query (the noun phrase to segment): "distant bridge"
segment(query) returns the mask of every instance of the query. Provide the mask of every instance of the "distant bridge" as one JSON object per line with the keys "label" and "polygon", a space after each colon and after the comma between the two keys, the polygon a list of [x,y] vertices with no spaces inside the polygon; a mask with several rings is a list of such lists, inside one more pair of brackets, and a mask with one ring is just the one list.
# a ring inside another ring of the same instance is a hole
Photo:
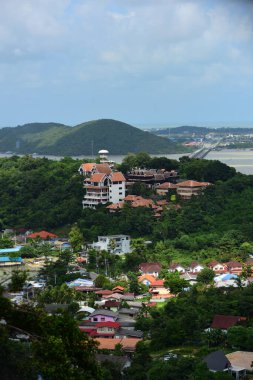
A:
{"label": "distant bridge", "polygon": [[199,149],[189,155],[189,158],[197,158],[202,159],[206,157],[210,152],[211,151],[215,149],[221,143],[222,139],[221,138],[218,142],[212,145],[204,145]]}

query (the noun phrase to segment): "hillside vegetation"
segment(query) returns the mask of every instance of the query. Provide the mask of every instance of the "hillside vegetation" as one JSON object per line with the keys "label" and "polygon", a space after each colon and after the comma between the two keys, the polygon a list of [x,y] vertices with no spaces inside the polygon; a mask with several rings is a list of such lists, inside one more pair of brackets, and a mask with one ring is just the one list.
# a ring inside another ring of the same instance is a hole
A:
{"label": "hillside vegetation", "polygon": [[63,156],[92,155],[92,143],[94,155],[101,149],[105,148],[109,150],[111,154],[126,154],[130,152],[135,153],[141,151],[145,151],[149,153],[159,154],[182,153],[187,149],[165,138],[156,136],[151,133],[143,131],[128,124],[119,121],[107,119],[91,121],[72,127],[55,123],[33,123],[11,128],[4,128],[0,129],[0,151],[3,152],[9,151],[22,154],[32,153],[58,155]]}

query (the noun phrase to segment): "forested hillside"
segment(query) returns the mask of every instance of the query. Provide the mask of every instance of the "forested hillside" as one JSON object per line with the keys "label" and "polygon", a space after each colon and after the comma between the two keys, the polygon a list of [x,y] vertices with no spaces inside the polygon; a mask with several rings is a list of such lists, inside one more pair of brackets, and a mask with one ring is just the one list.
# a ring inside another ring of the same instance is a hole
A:
{"label": "forested hillside", "polygon": [[34,123],[12,128],[4,128],[0,129],[0,152],[10,151],[23,154],[32,153],[65,156],[92,155],[92,153],[96,154],[100,149],[105,148],[109,150],[111,154],[126,154],[130,152],[137,153],[135,152],[144,151],[155,154],[164,153],[169,154],[187,152],[186,148],[171,141],[166,138],[159,137],[148,132],[143,131],[128,124],[119,121],[107,119],[91,121],[72,127],[55,123]]}

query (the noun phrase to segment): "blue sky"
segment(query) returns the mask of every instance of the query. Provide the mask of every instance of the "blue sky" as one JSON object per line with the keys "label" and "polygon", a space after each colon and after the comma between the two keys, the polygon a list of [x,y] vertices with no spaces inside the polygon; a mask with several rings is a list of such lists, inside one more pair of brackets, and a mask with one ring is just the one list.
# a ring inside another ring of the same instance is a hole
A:
{"label": "blue sky", "polygon": [[101,118],[113,118],[136,125],[145,124],[210,124],[218,123],[229,125],[244,124],[253,125],[253,1],[238,0],[53,0],[0,0],[0,126],[10,126],[36,121],[54,121],[72,125],[85,121]]}

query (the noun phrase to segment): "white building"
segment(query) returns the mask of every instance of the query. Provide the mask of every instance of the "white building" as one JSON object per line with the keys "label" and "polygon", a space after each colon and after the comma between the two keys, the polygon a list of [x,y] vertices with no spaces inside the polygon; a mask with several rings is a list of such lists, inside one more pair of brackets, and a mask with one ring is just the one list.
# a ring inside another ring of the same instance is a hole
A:
{"label": "white building", "polygon": [[101,251],[105,250],[114,254],[126,254],[131,252],[130,241],[130,236],[126,235],[111,235],[109,236],[98,236],[98,242],[94,242],[94,243],[90,245],[90,247]]}
{"label": "white building", "polygon": [[[125,184],[126,180],[124,176],[121,172],[112,171],[112,169],[109,164],[109,160],[106,161],[104,154],[100,156],[102,163],[98,164],[94,163],[88,163],[82,164],[78,172],[86,177],[84,181],[84,187],[86,191],[83,202],[83,208],[96,208],[100,204],[105,204],[109,202],[114,204],[117,203],[122,202],[125,197]],[[103,150],[98,153],[108,152]]]}

